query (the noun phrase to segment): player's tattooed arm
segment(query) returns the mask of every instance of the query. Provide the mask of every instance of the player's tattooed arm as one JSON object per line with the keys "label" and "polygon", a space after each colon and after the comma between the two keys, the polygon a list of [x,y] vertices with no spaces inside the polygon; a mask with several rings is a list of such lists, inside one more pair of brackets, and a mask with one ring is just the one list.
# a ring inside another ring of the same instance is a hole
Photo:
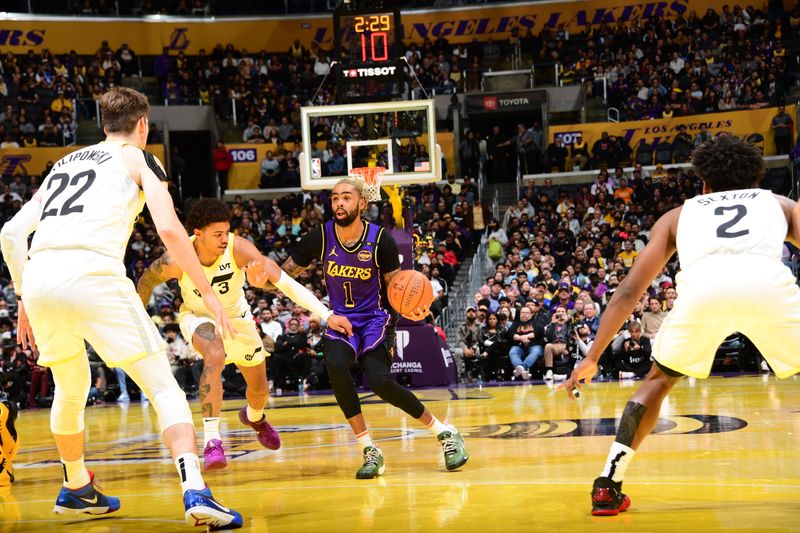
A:
{"label": "player's tattooed arm", "polygon": [[291,256],[281,265],[281,269],[285,271],[290,277],[295,278],[309,267],[304,267],[296,264]]}
{"label": "player's tattooed arm", "polygon": [[180,276],[180,269],[172,259],[167,251],[162,256],[155,260],[144,272],[137,283],[136,289],[144,306],[147,308],[154,288],[170,279],[175,278]]}
{"label": "player's tattooed arm", "polygon": [[383,274],[384,281],[386,286],[388,287],[391,281],[395,276],[401,272],[401,268],[400,270],[399,268]]}

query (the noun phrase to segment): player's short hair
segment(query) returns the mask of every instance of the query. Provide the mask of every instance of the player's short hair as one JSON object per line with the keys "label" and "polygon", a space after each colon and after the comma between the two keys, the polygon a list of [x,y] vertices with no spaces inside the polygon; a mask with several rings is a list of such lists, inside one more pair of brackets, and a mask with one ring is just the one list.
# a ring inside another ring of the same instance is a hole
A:
{"label": "player's short hair", "polygon": [[756,147],[733,135],[724,134],[707,141],[694,150],[692,157],[692,163],[700,177],[713,192],[719,191],[743,189],[751,188],[759,182],[765,170],[765,165],[760,150]]}
{"label": "player's short hair", "polygon": [[229,222],[231,217],[231,212],[227,204],[221,200],[210,198],[201,198],[193,203],[187,215],[186,227],[191,234],[195,229],[201,230],[210,224],[220,222]]}
{"label": "player's short hair", "polygon": [[347,177],[349,178],[344,178],[338,181],[336,185],[342,184],[343,183],[348,184],[354,187],[357,191],[361,197],[364,197],[365,195],[363,187],[363,182],[359,180]]}
{"label": "player's short hair", "polygon": [[146,96],[138,91],[125,87],[118,86],[112,88],[103,95],[100,100],[101,119],[104,130],[109,133],[131,133],[134,129],[138,120],[148,115],[149,109],[149,104]]}

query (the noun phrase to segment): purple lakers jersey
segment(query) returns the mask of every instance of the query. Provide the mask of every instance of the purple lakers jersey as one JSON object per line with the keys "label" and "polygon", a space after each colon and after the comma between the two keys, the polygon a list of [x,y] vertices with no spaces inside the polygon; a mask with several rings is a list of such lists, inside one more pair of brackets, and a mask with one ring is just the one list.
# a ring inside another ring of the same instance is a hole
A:
{"label": "purple lakers jersey", "polygon": [[385,229],[375,224],[364,221],[365,229],[359,242],[352,248],[345,247],[339,240],[336,234],[334,221],[330,220],[323,225],[323,267],[331,308],[336,314],[347,315],[370,313],[379,310],[388,310],[387,302],[383,280],[379,271],[377,253],[378,238]]}

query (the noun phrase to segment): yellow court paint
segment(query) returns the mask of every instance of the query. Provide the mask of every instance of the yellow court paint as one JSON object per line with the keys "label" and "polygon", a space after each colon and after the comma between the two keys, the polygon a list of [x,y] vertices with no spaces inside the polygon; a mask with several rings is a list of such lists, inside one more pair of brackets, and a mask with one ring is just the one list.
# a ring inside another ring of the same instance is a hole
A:
{"label": "yellow court paint", "polygon": [[[379,440],[386,459],[386,475],[376,480],[355,480],[355,472],[361,461],[360,452],[332,396],[290,396],[271,399],[267,417],[281,432],[283,447],[278,453],[261,449],[250,430],[240,425],[236,415],[244,400],[225,401],[222,428],[229,460],[228,468],[204,476],[218,499],[244,514],[247,532],[429,532],[558,531],[798,531],[800,514],[800,402],[797,379],[778,381],[771,377],[739,377],[680,383],[666,401],[656,433],[647,439],[628,470],[624,490],[632,499],[632,510],[617,517],[590,517],[589,490],[601,469],[614,434],[614,426],[635,384],[595,383],[584,389],[583,399],[575,403],[541,385],[418,390],[427,407],[462,430],[472,458],[460,472],[446,472],[436,440],[413,420],[371,395],[364,395],[364,411],[374,439]],[[21,412],[17,425],[23,445],[15,463],[18,482],[0,493],[1,531],[73,531],[78,532],[191,531],[182,521],[182,507],[176,471],[159,441],[156,414],[149,405],[130,404],[127,408],[111,405],[86,409],[87,460],[108,493],[122,499],[119,513],[99,519],[60,519],[51,513],[61,479],[46,410]]]}

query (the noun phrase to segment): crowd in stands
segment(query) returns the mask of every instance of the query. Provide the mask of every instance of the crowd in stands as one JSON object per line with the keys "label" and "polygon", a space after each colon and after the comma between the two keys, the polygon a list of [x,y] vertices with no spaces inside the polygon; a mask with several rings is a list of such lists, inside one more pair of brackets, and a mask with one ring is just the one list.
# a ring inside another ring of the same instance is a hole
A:
{"label": "crowd in stands", "polygon": [[[690,132],[686,125],[680,125],[671,137],[650,145],[643,139],[633,148],[625,137],[612,135],[605,131],[592,145],[577,136],[569,146],[565,145],[561,136],[557,136],[545,147],[544,133],[539,123],[535,121],[530,128],[520,122],[515,133],[509,134],[496,125],[486,140],[486,153],[483,161],[486,175],[489,180],[497,182],[505,181],[509,175],[523,175],[547,172],[582,171],[593,169],[615,169],[617,180],[621,177],[621,167],[664,165],[688,162],[694,149],[711,138],[712,134],[705,123],[701,123],[695,132]],[[785,105],[777,106],[769,126],[773,135],[777,155],[789,155],[795,145],[796,127],[794,119],[786,111]],[[479,162],[481,158],[478,140],[474,132],[467,130],[459,146],[462,174],[477,175]],[[753,132],[746,139],[759,145],[764,151],[765,133]]]}
{"label": "crowd in stands", "polygon": [[[451,343],[455,355],[463,361],[467,379],[474,380],[543,378],[547,381],[563,379],[587,352],[597,331],[600,317],[617,288],[648,241],[649,233],[658,217],[701,192],[701,183],[692,170],[673,168],[649,174],[639,167],[631,174],[601,172],[594,183],[560,189],[549,182],[524,189],[517,204],[507,210],[502,221],[491,220],[482,238],[493,269],[465,312],[465,319]],[[618,379],[641,378],[651,367],[651,345],[678,295],[673,281],[680,266],[674,256],[640,300],[626,323],[600,360],[602,377]]]}
{"label": "crowd in stands", "polygon": [[564,75],[585,84],[589,93],[602,96],[602,77],[606,80],[609,103],[620,109],[623,120],[665,118],[742,109],[757,109],[782,104],[788,90],[800,81],[797,59],[800,31],[800,4],[795,5],[789,13],[784,12],[781,2],[769,2],[765,11],[754,7],[726,6],[719,12],[711,8],[699,15],[694,12],[671,19],[654,19],[625,26],[601,24],[572,37],[563,28],[530,39],[539,58],[549,56],[566,66]]}
{"label": "crowd in stands", "polygon": [[[421,86],[440,94],[458,92],[477,83],[481,70],[502,65],[518,44],[524,59],[540,66],[558,63],[563,69],[561,82],[585,83],[588,93],[599,94],[603,78],[608,85],[610,103],[621,110],[623,119],[663,118],[709,112],[777,106],[800,79],[796,58],[800,41],[800,3],[786,11],[773,0],[762,9],[736,5],[698,15],[693,12],[673,19],[655,18],[628,23],[592,25],[573,35],[563,27],[524,33],[515,28],[507,40],[477,40],[464,44],[451,44],[444,35],[407,44],[406,90]],[[296,145],[300,137],[300,106],[330,104],[337,100],[332,77],[322,84],[332,67],[333,53],[315,42],[305,43],[296,40],[285,50],[246,50],[227,43],[190,55],[168,49],[141,64],[135,51],[125,44],[102,43],[93,57],[82,57],[72,52],[59,55],[46,50],[15,56],[9,53],[2,61],[3,80],[0,84],[0,142],[19,146],[71,144],[75,135],[75,115],[93,116],[92,100],[127,76],[156,76],[159,86],[158,98],[171,104],[212,104],[222,119],[234,119],[243,127],[242,142]],[[540,143],[525,147],[545,155],[526,161],[528,169],[562,167],[564,147]],[[180,13],[207,5],[203,1],[175,0],[169,1],[141,0],[135,9]],[[279,181],[291,182],[297,166],[295,157],[285,158],[288,176]],[[85,9],[101,9],[103,0],[85,0]],[[457,101],[447,113],[461,113]],[[323,128],[314,141],[326,140]],[[341,145],[329,148],[341,153]],[[586,159],[598,159],[593,152]]]}

